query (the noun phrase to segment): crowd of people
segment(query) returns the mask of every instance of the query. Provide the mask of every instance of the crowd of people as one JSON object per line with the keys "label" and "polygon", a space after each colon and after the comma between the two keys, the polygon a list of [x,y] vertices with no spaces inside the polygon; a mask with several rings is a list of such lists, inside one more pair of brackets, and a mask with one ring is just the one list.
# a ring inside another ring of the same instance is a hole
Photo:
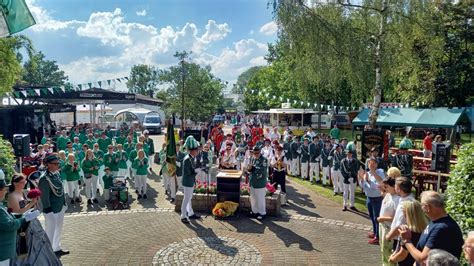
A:
{"label": "crowd of people", "polygon": [[[184,196],[181,208],[181,222],[188,224],[189,220],[201,218],[192,210],[192,198],[196,181],[211,182],[211,165],[216,164],[219,168],[241,170],[250,187],[251,205],[250,217],[261,220],[266,217],[265,195],[267,182],[286,194],[287,175],[307,180],[312,183],[331,187],[335,195],[343,195],[342,211],[357,211],[355,204],[355,189],[358,184],[366,196],[366,202],[373,230],[368,235],[368,244],[380,244],[384,265],[412,265],[415,261],[421,263],[434,256],[452,256],[454,261],[460,258],[464,239],[458,225],[445,211],[443,197],[435,191],[423,192],[419,203],[412,195],[411,171],[413,162],[411,156],[407,151],[412,146],[407,139],[401,140],[398,154],[390,154],[389,160],[384,160],[377,149],[371,149],[369,158],[363,163],[357,155],[357,142],[341,138],[337,125],[327,134],[318,134],[310,128],[298,137],[288,127],[281,133],[278,128],[265,128],[254,121],[249,121],[233,128],[231,133],[225,134],[221,123],[202,128],[200,140],[192,136],[182,137],[176,144],[175,160],[169,160],[169,142],[163,143],[162,149],[155,155],[154,144],[147,131],[139,134],[132,128],[122,128],[118,130],[100,130],[79,125],[69,131],[61,131],[53,138],[44,137],[39,145],[33,147],[27,162],[27,167],[42,171],[38,180],[30,180],[32,188],[40,188],[41,196],[28,199],[21,193],[27,181],[24,175],[16,174],[11,185],[0,182],[2,200],[6,193],[2,187],[11,187],[7,207],[0,212],[1,217],[9,224],[8,231],[12,236],[25,221],[33,221],[39,214],[38,208],[45,214],[45,230],[52,250],[58,257],[70,253],[61,247],[62,225],[67,204],[82,204],[81,189],[85,194],[88,206],[97,204],[100,196],[106,203],[111,200],[110,190],[117,181],[130,180],[139,200],[147,200],[147,179],[152,170],[152,163],[160,164],[163,184],[171,202],[175,201],[177,191],[181,190]],[[473,241],[468,238],[464,247],[466,257],[473,257]],[[0,245],[8,246],[9,254],[0,257],[0,262],[14,257],[12,243],[8,241]],[[25,213],[16,218],[11,213]]]}

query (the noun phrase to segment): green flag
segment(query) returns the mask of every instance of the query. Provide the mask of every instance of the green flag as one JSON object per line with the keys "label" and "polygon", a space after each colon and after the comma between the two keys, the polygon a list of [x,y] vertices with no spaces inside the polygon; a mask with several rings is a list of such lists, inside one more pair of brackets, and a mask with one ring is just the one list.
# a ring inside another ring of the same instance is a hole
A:
{"label": "green flag", "polygon": [[170,119],[167,122],[167,137],[166,144],[167,142],[166,152],[166,156],[167,168],[168,172],[171,176],[175,175],[176,169],[176,141],[174,135],[174,127]]}
{"label": "green flag", "polygon": [[24,0],[0,0],[0,37],[5,37],[21,31],[35,24],[36,23],[27,6]]}

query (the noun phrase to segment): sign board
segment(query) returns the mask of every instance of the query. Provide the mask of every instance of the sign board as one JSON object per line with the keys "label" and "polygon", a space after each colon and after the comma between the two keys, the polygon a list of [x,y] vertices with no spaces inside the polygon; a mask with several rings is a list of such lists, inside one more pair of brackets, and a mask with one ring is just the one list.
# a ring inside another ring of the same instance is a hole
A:
{"label": "sign board", "polygon": [[385,130],[367,130],[362,132],[361,140],[362,146],[361,154],[363,163],[366,159],[370,157],[370,150],[375,147],[378,151],[379,156],[384,155],[384,160],[388,160],[388,139],[386,133],[385,135]]}
{"label": "sign board", "polygon": [[433,143],[432,151],[431,171],[439,171],[444,173],[448,173],[450,169],[450,145],[449,145],[442,143]]}
{"label": "sign board", "polygon": [[289,103],[282,103],[281,106],[282,109],[290,109],[291,107],[291,103],[287,102]]}

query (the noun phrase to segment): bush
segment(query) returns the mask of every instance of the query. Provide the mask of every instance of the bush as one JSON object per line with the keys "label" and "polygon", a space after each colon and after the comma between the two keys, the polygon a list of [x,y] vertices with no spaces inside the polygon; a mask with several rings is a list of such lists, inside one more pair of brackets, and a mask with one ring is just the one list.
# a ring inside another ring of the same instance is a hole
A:
{"label": "bush", "polygon": [[14,167],[16,163],[16,160],[13,151],[12,147],[9,141],[2,138],[1,134],[0,137],[0,168],[4,171],[7,183],[8,182],[9,182],[14,172]]}
{"label": "bush", "polygon": [[462,146],[458,153],[458,161],[448,181],[448,185],[445,196],[446,196],[446,205],[448,213],[456,220],[465,235],[474,228],[474,173],[474,143],[470,143]]}

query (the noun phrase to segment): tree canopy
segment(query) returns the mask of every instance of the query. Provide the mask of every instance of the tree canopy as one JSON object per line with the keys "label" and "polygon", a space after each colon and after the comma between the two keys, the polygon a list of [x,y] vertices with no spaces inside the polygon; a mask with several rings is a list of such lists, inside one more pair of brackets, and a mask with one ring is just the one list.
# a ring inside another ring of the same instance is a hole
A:
{"label": "tree canopy", "polygon": [[36,53],[33,53],[31,58],[24,64],[23,68],[23,72],[22,83],[26,84],[30,86],[59,86],[64,85],[68,79],[64,72],[65,71],[60,70],[55,60],[46,60],[44,54],[40,51]]}
{"label": "tree canopy", "polygon": [[[168,117],[172,114],[180,114],[184,110],[184,118],[196,121],[206,121],[222,105],[223,99],[222,91],[225,85],[222,81],[211,74],[211,69],[209,66],[203,67],[194,63],[186,61],[183,56],[178,64],[159,71],[158,76],[160,83],[164,88],[164,91],[160,91],[156,97],[167,100],[164,107]],[[184,101],[182,101],[183,94],[184,92]],[[177,53],[177,58],[180,58]]]}
{"label": "tree canopy", "polygon": [[130,93],[136,93],[153,97],[153,93],[158,90],[159,78],[158,80],[157,70],[154,66],[142,64],[132,66],[129,78],[126,84],[128,89]]}

